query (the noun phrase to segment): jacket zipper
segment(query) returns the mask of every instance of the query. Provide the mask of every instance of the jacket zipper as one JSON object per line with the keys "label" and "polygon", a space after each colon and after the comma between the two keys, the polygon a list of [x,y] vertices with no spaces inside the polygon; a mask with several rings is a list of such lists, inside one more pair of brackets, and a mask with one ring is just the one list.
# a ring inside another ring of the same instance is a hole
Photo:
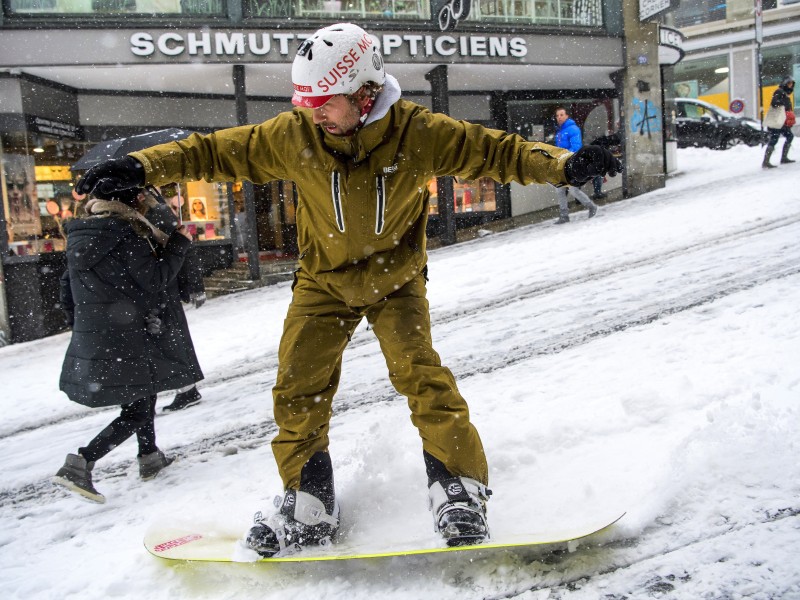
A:
{"label": "jacket zipper", "polygon": [[375,233],[379,235],[383,232],[385,221],[386,198],[385,197],[385,176],[378,176],[376,179],[377,198],[376,217],[376,224]]}
{"label": "jacket zipper", "polygon": [[335,171],[332,173],[331,186],[331,191],[336,222],[338,230],[343,233],[345,231],[345,227],[342,208],[340,188],[340,176],[339,172]]}

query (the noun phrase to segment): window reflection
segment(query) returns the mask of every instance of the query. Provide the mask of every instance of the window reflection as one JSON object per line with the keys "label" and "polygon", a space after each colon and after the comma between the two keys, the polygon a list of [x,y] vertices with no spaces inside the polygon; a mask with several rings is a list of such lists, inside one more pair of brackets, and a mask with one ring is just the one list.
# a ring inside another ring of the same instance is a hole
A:
{"label": "window reflection", "polygon": [[[456,177],[454,181],[454,213],[491,212],[496,210],[496,184],[491,178],[482,178],[476,181],[469,181]],[[428,187],[430,194],[429,214],[435,215],[439,214],[439,201],[437,187],[437,179],[429,180]]]}
{"label": "window reflection", "polygon": [[163,15],[170,14],[199,15],[226,15],[224,0],[10,0],[8,4],[11,13],[62,14],[95,14],[99,15],[134,14]]}
{"label": "window reflection", "polygon": [[[432,3],[437,14],[442,0],[242,0],[243,12],[251,18],[265,19],[301,18],[315,20],[394,20],[427,21],[432,19]],[[602,0],[471,0],[468,22],[493,22],[531,24],[537,25],[602,26]],[[8,0],[8,7],[11,14],[83,14],[108,15],[131,14],[154,15],[225,16],[227,12],[225,0]]]}

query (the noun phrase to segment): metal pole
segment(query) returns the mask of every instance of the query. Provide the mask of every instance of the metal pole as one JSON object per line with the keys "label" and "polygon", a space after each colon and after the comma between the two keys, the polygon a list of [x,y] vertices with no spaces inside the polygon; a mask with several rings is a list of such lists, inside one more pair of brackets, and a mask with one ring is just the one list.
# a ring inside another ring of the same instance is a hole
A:
{"label": "metal pole", "polygon": [[[757,74],[757,81],[758,97],[757,102],[759,121],[763,121],[764,112],[763,107],[763,93],[762,70],[763,56],[762,58],[761,46],[763,42],[763,21],[762,0],[754,0],[754,12],[755,22],[754,33],[755,37],[757,58],[756,62]],[[763,129],[763,123],[761,127]]]}
{"label": "metal pole", "polygon": [[[247,225],[245,229],[246,234],[244,242],[248,259],[249,275],[252,280],[260,280],[260,269],[254,189],[252,182],[243,181],[243,191],[245,207],[245,217]],[[247,125],[247,109],[245,71],[244,65],[233,65],[233,79],[235,94],[237,125]]]}
{"label": "metal pole", "polygon": [[[763,88],[762,67],[763,59],[760,42],[756,45],[757,59],[757,71],[758,105],[757,103],[758,109],[759,121],[762,121],[764,116],[763,97]],[[762,131],[763,129],[763,123],[762,125]]]}
{"label": "metal pole", "polygon": [[[443,245],[450,245],[456,243],[456,229],[454,205],[454,192],[453,177],[437,177],[438,212],[441,224],[440,229],[440,238]],[[438,65],[424,75],[426,80],[430,82],[432,91],[432,108],[434,112],[449,114],[447,65]]]}

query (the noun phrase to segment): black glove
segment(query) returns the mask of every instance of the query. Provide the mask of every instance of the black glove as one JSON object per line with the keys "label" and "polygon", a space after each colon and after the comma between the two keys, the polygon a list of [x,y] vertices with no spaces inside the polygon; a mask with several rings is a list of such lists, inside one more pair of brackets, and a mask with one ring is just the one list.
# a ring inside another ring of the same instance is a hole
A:
{"label": "black glove", "polygon": [[110,160],[90,168],[78,182],[75,189],[79,195],[92,194],[101,199],[109,199],[115,196],[115,192],[132,188],[144,187],[145,181],[145,171],[140,162],[129,156]]}
{"label": "black glove", "polygon": [[145,320],[145,324],[147,333],[151,335],[156,336],[161,335],[162,331],[162,320],[158,317],[158,313],[156,310],[152,310],[146,315]]}
{"label": "black glove", "polygon": [[599,146],[589,145],[580,149],[567,159],[565,166],[565,175],[570,185],[580,186],[597,176],[614,176],[622,171],[622,163],[609,151]]}

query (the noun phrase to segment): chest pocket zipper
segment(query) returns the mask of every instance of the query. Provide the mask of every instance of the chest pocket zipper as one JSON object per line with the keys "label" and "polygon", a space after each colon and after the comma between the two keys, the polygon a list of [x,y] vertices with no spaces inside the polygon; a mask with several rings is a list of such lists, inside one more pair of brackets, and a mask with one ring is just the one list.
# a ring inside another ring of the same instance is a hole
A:
{"label": "chest pocket zipper", "polygon": [[340,188],[340,174],[336,171],[332,172],[331,185],[331,191],[336,223],[338,230],[343,233],[345,229],[342,206]]}
{"label": "chest pocket zipper", "polygon": [[377,201],[376,212],[376,222],[375,233],[379,235],[383,232],[385,223],[386,196],[385,189],[385,176],[378,176],[376,179],[376,197]]}

